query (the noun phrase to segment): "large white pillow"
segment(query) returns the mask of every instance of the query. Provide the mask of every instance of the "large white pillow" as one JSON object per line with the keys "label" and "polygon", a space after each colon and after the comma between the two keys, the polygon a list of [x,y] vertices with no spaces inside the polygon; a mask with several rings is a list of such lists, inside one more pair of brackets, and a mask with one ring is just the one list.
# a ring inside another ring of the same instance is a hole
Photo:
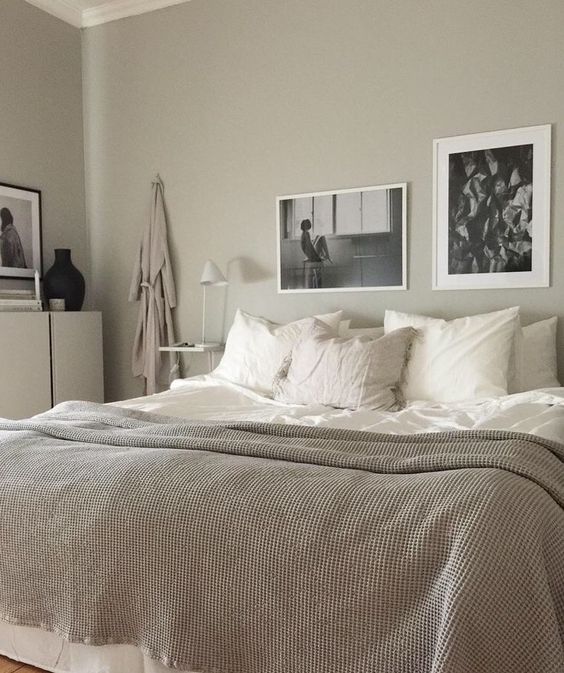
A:
{"label": "large white pillow", "polygon": [[[214,371],[215,375],[269,396],[272,394],[272,386],[274,378],[283,360],[291,351],[294,344],[301,335],[303,327],[309,324],[309,317],[284,325],[280,325],[247,313],[238,309],[227,338],[223,357],[219,365]],[[342,311],[333,313],[315,316],[328,326],[336,336]]]}
{"label": "large white pillow", "polygon": [[334,336],[325,325],[313,319],[309,328],[305,329],[278,373],[273,386],[274,399],[293,404],[320,404],[337,408],[355,409],[364,408],[386,410],[394,410],[401,407],[403,401],[399,389],[399,385],[407,359],[410,345],[417,331],[409,327],[395,331],[376,339],[365,336],[346,338]]}
{"label": "large white pillow", "polygon": [[517,372],[514,392],[528,391],[543,388],[559,387],[557,368],[557,352],[556,347],[557,317],[553,317],[532,324],[522,328],[522,334],[521,347],[517,355]]}
{"label": "large white pillow", "polygon": [[456,319],[450,321],[394,311],[385,311],[385,333],[408,326],[416,328],[420,332],[413,345],[402,391],[406,400],[427,400],[446,403],[478,398],[499,396],[507,394],[511,359],[514,355],[516,334],[519,327],[519,308],[515,307],[501,311]]}

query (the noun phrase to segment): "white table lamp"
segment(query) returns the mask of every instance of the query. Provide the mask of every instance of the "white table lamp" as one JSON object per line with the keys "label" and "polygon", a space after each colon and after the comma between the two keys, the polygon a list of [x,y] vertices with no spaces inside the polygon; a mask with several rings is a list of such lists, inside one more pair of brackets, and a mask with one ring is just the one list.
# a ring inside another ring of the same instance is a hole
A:
{"label": "white table lamp", "polygon": [[203,287],[203,303],[202,326],[202,343],[196,346],[207,346],[212,347],[220,344],[215,343],[206,343],[205,338],[206,316],[206,288],[209,286],[224,286],[228,284],[227,280],[215,263],[211,260],[207,260],[204,266],[200,281],[200,283]]}

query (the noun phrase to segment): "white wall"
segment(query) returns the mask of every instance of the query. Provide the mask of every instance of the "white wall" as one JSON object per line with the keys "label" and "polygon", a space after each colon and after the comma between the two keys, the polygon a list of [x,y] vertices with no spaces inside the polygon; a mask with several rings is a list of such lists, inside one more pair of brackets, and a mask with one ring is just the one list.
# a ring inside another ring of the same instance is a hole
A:
{"label": "white wall", "polygon": [[[110,400],[140,394],[140,384],[131,378],[129,364],[137,307],[127,303],[129,276],[137,244],[148,213],[151,177],[157,169],[164,178],[170,216],[170,232],[180,305],[177,315],[180,337],[197,339],[200,328],[201,293],[197,282],[205,259],[211,256],[229,275],[227,322],[237,306],[280,321],[341,306],[360,323],[378,323],[387,307],[451,316],[521,304],[526,320],[564,312],[563,228],[564,192],[561,188],[564,147],[561,125],[564,111],[564,49],[562,40],[563,0],[546,0],[541,10],[528,1],[406,0],[194,0],[183,5],[85,30],[83,45],[88,217],[91,235],[94,303],[104,310],[107,384]],[[432,138],[553,122],[553,281],[551,289],[448,292],[431,292]],[[401,292],[278,296],[275,275],[275,196],[403,181],[409,182],[409,291]],[[210,293],[210,303],[222,297]]]}
{"label": "white wall", "polygon": [[[81,66],[81,35],[79,30],[68,25],[22,0],[0,0],[0,182],[36,188],[42,190],[44,271],[50,267],[54,258],[55,247],[71,247],[74,263],[88,277],[89,262],[84,201],[84,172]],[[3,286],[16,282],[1,280]]]}

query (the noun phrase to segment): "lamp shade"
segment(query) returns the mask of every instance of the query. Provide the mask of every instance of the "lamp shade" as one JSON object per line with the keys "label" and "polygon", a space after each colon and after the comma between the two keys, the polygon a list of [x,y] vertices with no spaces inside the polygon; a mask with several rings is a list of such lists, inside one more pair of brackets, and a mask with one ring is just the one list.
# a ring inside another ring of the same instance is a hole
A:
{"label": "lamp shade", "polygon": [[211,260],[207,260],[204,266],[200,281],[200,285],[209,286],[227,285],[228,282],[216,264]]}

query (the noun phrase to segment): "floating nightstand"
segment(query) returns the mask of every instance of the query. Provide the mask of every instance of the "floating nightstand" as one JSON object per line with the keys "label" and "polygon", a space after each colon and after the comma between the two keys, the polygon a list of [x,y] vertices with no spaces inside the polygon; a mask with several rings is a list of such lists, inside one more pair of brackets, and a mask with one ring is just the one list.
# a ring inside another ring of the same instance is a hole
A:
{"label": "floating nightstand", "polygon": [[212,371],[214,368],[214,353],[222,353],[224,350],[224,344],[197,344],[197,345],[187,342],[180,342],[168,347],[160,347],[159,350],[163,352],[174,352],[197,353],[208,353],[209,370]]}

